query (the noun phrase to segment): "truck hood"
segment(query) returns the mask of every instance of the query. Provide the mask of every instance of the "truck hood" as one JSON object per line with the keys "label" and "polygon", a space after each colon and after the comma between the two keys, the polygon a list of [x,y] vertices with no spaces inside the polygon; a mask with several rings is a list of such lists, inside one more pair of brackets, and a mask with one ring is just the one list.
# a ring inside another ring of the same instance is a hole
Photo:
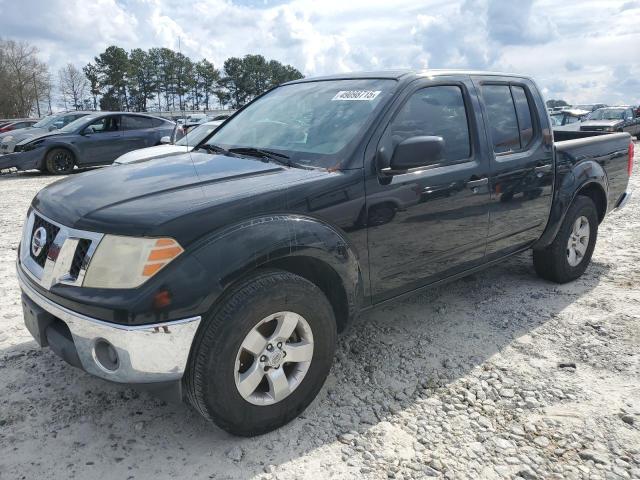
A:
{"label": "truck hood", "polygon": [[614,120],[587,120],[582,122],[581,125],[583,127],[614,127],[623,123],[623,120],[618,120],[612,119]]}
{"label": "truck hood", "polygon": [[44,215],[66,226],[83,230],[133,236],[172,236],[184,246],[221,226],[265,212],[284,211],[286,207],[286,195],[283,191],[291,184],[330,174],[324,170],[311,170],[287,167],[253,158],[218,155],[201,152],[191,152],[135,163],[113,166],[73,175],[50,185],[39,192],[31,205]]}

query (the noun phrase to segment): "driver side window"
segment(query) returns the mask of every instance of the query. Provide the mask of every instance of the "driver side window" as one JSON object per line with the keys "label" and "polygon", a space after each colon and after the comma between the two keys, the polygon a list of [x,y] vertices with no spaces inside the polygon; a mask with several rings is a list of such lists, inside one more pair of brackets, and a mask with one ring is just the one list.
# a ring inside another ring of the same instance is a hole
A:
{"label": "driver side window", "polygon": [[444,141],[444,150],[443,157],[444,163],[454,163],[469,158],[471,154],[470,136],[465,105],[462,90],[457,86],[444,85],[423,88],[414,93],[405,103],[387,129],[387,133],[391,138],[393,148],[406,139],[417,136],[441,136]]}
{"label": "driver side window", "polygon": [[120,116],[109,116],[107,117],[103,117],[91,123],[86,129],[95,133],[114,132],[120,130]]}

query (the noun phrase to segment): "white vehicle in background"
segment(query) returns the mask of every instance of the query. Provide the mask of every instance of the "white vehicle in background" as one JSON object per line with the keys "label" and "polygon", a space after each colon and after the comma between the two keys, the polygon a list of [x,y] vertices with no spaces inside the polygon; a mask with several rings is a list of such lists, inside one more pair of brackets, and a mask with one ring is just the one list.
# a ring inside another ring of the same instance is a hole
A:
{"label": "white vehicle in background", "polygon": [[181,138],[174,143],[171,143],[171,138],[168,136],[161,138],[162,145],[155,146],[136,150],[126,153],[115,160],[113,164],[118,165],[138,162],[166,156],[178,153],[185,153],[190,151],[214,130],[224,122],[220,120],[204,123],[194,128]]}
{"label": "white vehicle in background", "polygon": [[582,122],[586,119],[590,112],[589,110],[576,109],[572,108],[556,112],[550,114],[551,125],[554,131],[555,130],[579,131]]}

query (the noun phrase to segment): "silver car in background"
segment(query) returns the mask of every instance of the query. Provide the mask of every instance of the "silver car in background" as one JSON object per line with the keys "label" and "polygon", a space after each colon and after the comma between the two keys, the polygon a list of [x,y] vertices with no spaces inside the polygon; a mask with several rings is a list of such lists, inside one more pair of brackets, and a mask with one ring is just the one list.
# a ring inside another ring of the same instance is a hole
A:
{"label": "silver car in background", "polygon": [[67,112],[61,112],[47,116],[32,126],[13,131],[0,135],[0,154],[8,154],[14,152],[16,144],[29,138],[38,136],[59,129],[80,118],[94,112],[80,111],[71,111]]}
{"label": "silver car in background", "polygon": [[185,153],[190,151],[199,143],[218,127],[222,124],[224,120],[217,120],[204,123],[194,128],[181,138],[170,145],[170,137],[164,137],[161,139],[162,145],[139,149],[127,153],[121,156],[114,161],[114,165],[118,165],[131,163],[135,163],[178,153]]}

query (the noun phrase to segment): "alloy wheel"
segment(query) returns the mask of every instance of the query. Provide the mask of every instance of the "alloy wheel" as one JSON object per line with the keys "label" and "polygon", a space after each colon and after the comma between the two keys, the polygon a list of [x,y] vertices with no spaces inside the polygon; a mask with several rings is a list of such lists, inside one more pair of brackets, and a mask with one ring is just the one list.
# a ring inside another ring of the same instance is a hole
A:
{"label": "alloy wheel", "polygon": [[313,356],[314,345],[312,331],[306,319],[297,313],[289,311],[281,311],[265,317],[252,328],[243,340],[236,357],[234,376],[236,388],[245,400],[255,405],[271,405],[279,402],[288,396],[300,385],[308,370]]}
{"label": "alloy wheel", "polygon": [[570,266],[575,267],[581,263],[588,248],[590,235],[590,228],[588,219],[584,216],[580,216],[575,221],[567,243],[567,259]]}

